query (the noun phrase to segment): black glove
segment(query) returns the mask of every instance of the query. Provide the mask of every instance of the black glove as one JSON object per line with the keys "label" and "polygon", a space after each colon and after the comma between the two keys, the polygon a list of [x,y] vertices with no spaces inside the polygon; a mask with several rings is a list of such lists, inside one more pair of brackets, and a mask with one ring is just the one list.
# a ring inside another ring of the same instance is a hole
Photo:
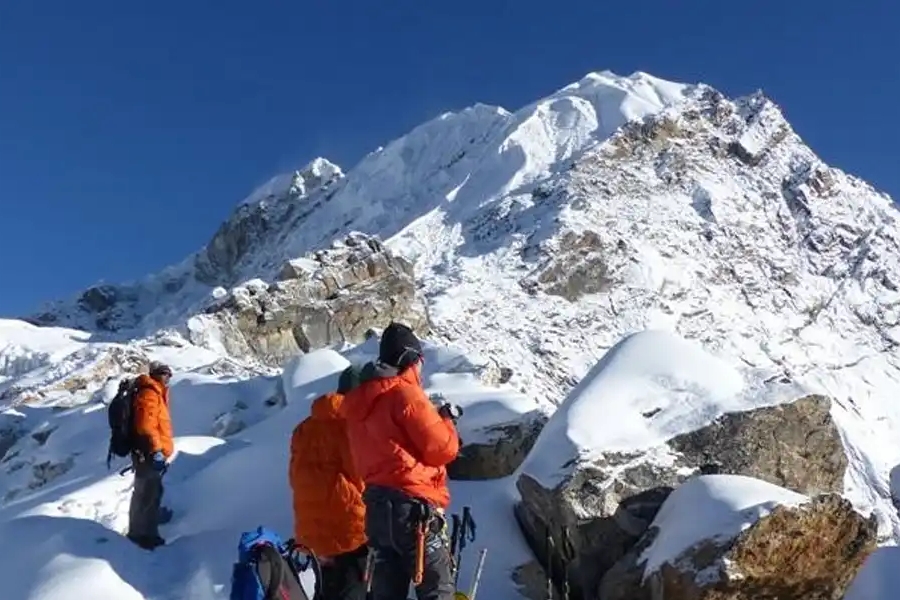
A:
{"label": "black glove", "polygon": [[464,412],[461,406],[449,403],[444,403],[438,410],[439,416],[450,419],[455,424]]}

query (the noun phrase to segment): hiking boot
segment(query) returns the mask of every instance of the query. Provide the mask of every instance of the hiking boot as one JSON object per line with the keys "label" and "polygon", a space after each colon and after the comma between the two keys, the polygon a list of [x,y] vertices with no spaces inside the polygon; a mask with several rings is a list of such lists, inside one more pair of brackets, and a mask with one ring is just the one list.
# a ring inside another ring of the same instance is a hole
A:
{"label": "hiking boot", "polygon": [[148,550],[153,550],[160,546],[165,545],[165,540],[159,536],[136,536],[129,533],[126,537],[131,541],[143,549]]}

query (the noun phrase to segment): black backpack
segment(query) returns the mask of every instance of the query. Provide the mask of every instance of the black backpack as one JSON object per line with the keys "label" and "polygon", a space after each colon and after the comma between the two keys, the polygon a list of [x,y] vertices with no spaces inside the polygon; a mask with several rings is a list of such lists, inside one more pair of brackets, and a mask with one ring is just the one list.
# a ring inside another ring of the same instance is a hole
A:
{"label": "black backpack", "polygon": [[113,456],[126,457],[137,449],[136,438],[133,425],[133,405],[138,389],[137,378],[125,378],[120,383],[117,393],[110,403],[107,410],[108,422],[110,429],[110,437],[107,460],[107,467],[109,468]]}

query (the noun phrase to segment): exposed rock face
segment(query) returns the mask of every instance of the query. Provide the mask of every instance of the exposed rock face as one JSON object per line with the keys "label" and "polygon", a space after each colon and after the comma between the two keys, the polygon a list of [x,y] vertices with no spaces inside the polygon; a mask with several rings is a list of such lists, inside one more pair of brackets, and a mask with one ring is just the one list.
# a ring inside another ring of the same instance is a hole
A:
{"label": "exposed rock face", "polygon": [[291,261],[282,268],[280,280],[270,285],[257,279],[236,288],[205,310],[205,315],[192,319],[188,325],[190,340],[197,345],[209,345],[210,330],[218,334],[213,336],[231,356],[254,358],[271,365],[279,365],[290,356],[335,343],[362,341],[370,327],[384,327],[393,320],[405,322],[422,334],[428,330],[428,321],[425,307],[417,297],[412,264],[387,250],[377,239],[361,234],[351,234],[343,243],[305,258]]}
{"label": "exposed rock face", "polygon": [[546,293],[561,296],[573,303],[585,295],[601,293],[608,290],[614,283],[608,264],[608,255],[616,251],[616,244],[606,244],[596,232],[588,231],[579,234],[569,231],[560,238],[556,247],[551,251],[552,257],[542,263],[533,278],[523,280],[522,285],[525,289],[533,292],[540,289]]}
{"label": "exposed rock face", "polygon": [[607,600],[753,600],[769,598],[781,600],[839,600],[866,558],[876,547],[877,528],[874,517],[867,519],[855,511],[849,501],[835,494],[815,496],[809,503],[795,507],[779,506],[735,537],[717,537],[694,544],[657,570],[645,574],[645,564],[640,555],[660,531],[654,525],[634,550],[606,575],[595,597]]}
{"label": "exposed rock face", "polygon": [[792,403],[749,412],[726,414],[708,427],[673,438],[668,444],[684,456],[687,465],[703,465],[706,472],[738,473],[762,479],[805,494],[813,494],[841,490],[848,461],[830,414],[830,399],[814,394]]}
{"label": "exposed rock face", "polygon": [[18,420],[6,419],[0,426],[0,461],[4,458],[8,452],[25,433]]}
{"label": "exposed rock face", "polygon": [[534,444],[548,417],[538,410],[522,416],[521,420],[509,424],[493,426],[485,432],[489,438],[493,439],[493,443],[474,443],[466,444],[462,447],[458,456],[448,467],[448,474],[452,480],[485,480],[502,478],[511,475],[522,463]]}
{"label": "exposed rock face", "polygon": [[55,378],[39,383],[31,383],[27,385],[13,385],[0,392],[0,403],[12,405],[34,401],[44,401],[51,396],[72,396],[72,403],[77,403],[76,395],[84,393],[94,393],[110,379],[126,373],[134,373],[145,369],[149,361],[141,351],[127,346],[109,345],[100,352],[94,349],[84,349],[76,351],[72,356],[85,363],[85,367],[72,370],[61,370]]}
{"label": "exposed rock face", "polygon": [[530,600],[546,600],[550,597],[547,592],[547,581],[546,574],[538,561],[531,561],[527,563],[519,566],[513,571],[512,576],[513,582],[517,585],[517,590],[521,596]]}
{"label": "exposed rock face", "polygon": [[[671,490],[691,475],[713,473],[748,475],[805,494],[841,491],[844,471],[847,465],[838,431],[829,414],[829,400],[820,396],[809,396],[789,404],[724,415],[705,428],[670,439],[666,446],[628,455],[610,453],[591,463],[576,465],[571,475],[555,489],[547,489],[525,473],[516,482],[523,500],[516,508],[516,516],[530,545],[542,564],[546,565],[545,544],[548,528],[560,549],[563,529],[569,527],[578,558],[568,567],[575,598],[585,598],[584,590],[595,590],[602,575],[626,554],[644,534]],[[559,554],[555,554],[553,572],[561,573],[562,565]],[[652,458],[661,454],[673,457],[668,465]]]}
{"label": "exposed rock face", "polygon": [[239,272],[242,261],[264,239],[280,231],[286,215],[268,210],[267,202],[282,202],[292,208],[305,201],[308,195],[327,186],[344,176],[338,167],[321,158],[286,177],[280,177],[255,192],[252,199],[260,202],[248,202],[238,208],[235,214],[221,225],[209,243],[195,258],[196,279],[210,286],[232,285]]}

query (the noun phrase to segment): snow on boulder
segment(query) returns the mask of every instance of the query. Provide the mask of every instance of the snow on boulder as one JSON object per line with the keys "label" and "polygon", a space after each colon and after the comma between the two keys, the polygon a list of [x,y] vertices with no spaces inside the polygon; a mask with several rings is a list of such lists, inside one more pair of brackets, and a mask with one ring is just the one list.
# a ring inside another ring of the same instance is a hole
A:
{"label": "snow on boulder", "polygon": [[821,396],[805,396],[796,386],[763,382],[751,374],[747,377],[725,362],[705,352],[701,346],[666,332],[646,331],[629,336],[610,349],[571,393],[546,425],[519,472],[517,486],[522,497],[515,509],[521,528],[544,568],[550,559],[553,573],[561,573],[563,559],[555,550],[550,558],[545,551],[548,533],[555,539],[555,548],[561,548],[564,531],[569,529],[578,557],[567,566],[576,594],[595,588],[603,574],[617,562],[644,533],[671,490],[691,475],[714,473],[748,475],[806,494],[841,491],[847,463],[839,433],[830,416],[830,400]]}
{"label": "snow on boulder", "polygon": [[783,600],[838,599],[866,558],[876,548],[877,526],[875,517],[865,518],[854,510],[849,501],[836,494],[825,494],[811,498],[754,478],[732,475],[708,475],[691,478],[674,491],[664,503],[649,529],[628,555],[607,573],[595,595],[606,600],[651,600],[656,597],[671,600],[755,600],[759,598],[777,598]]}
{"label": "snow on boulder", "polygon": [[286,403],[290,405],[304,406],[304,410],[307,414],[313,401],[325,393],[337,390],[340,373],[351,364],[348,360],[338,353],[330,349],[321,349],[309,353],[297,356],[288,361],[283,370],[282,381]]}

